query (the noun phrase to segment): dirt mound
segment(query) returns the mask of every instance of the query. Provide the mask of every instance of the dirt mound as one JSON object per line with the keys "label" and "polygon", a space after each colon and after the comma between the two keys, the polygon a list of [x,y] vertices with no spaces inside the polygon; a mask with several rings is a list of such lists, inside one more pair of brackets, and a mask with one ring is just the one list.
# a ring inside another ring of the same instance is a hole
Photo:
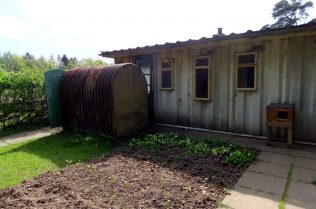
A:
{"label": "dirt mound", "polygon": [[29,181],[24,182],[19,185],[6,189],[0,190],[0,208],[113,208],[216,208],[218,202],[223,199],[228,188],[232,187],[237,181],[246,168],[238,167],[226,164],[219,158],[209,156],[205,157],[193,156],[178,148],[171,149],[166,147],[158,150],[137,150],[129,148],[118,149],[99,159],[96,159],[86,164],[71,165],[59,171],[45,173]]}

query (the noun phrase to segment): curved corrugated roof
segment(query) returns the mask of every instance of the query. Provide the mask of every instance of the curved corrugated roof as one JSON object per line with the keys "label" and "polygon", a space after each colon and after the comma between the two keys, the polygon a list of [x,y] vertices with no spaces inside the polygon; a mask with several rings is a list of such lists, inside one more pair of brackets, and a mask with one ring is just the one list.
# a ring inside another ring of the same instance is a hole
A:
{"label": "curved corrugated roof", "polygon": [[128,63],[123,64],[118,64],[102,67],[93,67],[75,68],[65,72],[60,82],[59,88],[60,94],[63,117],[64,128],[71,130],[75,128],[85,130],[91,130],[103,133],[112,133],[112,116],[113,102],[112,87],[115,76],[119,71],[130,67],[136,70],[141,74],[140,70],[135,65]]}

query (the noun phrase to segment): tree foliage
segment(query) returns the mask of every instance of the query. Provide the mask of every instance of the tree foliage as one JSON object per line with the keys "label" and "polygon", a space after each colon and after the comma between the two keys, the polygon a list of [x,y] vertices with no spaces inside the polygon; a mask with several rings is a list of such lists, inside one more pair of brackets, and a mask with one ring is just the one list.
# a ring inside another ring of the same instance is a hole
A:
{"label": "tree foliage", "polygon": [[275,4],[273,9],[272,16],[276,21],[276,22],[270,25],[268,24],[262,27],[262,30],[266,29],[271,28],[271,29],[284,27],[289,26],[295,26],[302,22],[306,21],[306,20],[309,16],[308,12],[306,11],[310,8],[313,7],[313,2],[309,1],[305,2],[304,4],[302,0],[280,0],[279,2]]}

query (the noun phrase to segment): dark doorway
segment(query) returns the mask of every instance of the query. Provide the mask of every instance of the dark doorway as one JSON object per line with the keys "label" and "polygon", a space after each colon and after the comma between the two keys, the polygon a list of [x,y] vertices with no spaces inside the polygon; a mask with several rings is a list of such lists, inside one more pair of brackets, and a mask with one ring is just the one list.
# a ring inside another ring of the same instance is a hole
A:
{"label": "dark doorway", "polygon": [[136,56],[134,60],[134,64],[135,64],[141,69],[145,76],[147,83],[148,94],[149,102],[149,113],[150,121],[153,122],[154,120],[154,108],[153,85],[153,56],[151,55],[144,55],[140,56]]}

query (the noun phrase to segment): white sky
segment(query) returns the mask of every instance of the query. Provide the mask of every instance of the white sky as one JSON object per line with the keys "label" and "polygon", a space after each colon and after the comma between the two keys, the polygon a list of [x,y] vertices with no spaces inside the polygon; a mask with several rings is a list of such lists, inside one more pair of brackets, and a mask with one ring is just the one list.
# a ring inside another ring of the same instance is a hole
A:
{"label": "white sky", "polygon": [[[210,37],[217,32],[217,27],[222,27],[225,34],[233,32],[238,33],[244,32],[249,29],[254,30],[260,29],[263,25],[274,22],[271,16],[272,8],[278,0],[221,0],[217,1],[207,0],[90,0],[82,1],[62,0],[0,0],[0,52],[10,51],[22,55],[27,51],[37,56],[43,55],[48,58],[51,54],[55,56],[66,53],[68,57],[75,56],[80,59],[85,57],[100,58],[98,54],[102,51],[130,48],[141,46],[159,44],[166,42],[174,42],[178,40],[197,39],[203,37]],[[309,10],[310,19],[316,18],[316,5],[314,0],[315,7]]]}

